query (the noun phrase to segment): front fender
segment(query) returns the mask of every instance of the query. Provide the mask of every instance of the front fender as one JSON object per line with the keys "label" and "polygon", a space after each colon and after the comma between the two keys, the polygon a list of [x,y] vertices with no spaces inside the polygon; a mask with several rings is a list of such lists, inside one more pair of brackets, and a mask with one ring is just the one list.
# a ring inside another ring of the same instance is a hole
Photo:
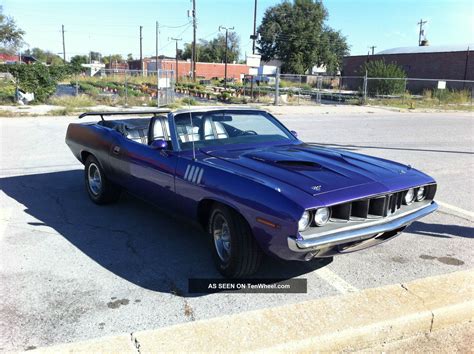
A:
{"label": "front fender", "polygon": [[[212,157],[204,160],[181,159],[176,172],[176,181],[177,203],[185,214],[197,217],[197,210],[200,200],[213,200],[229,206],[241,214],[249,224],[258,243],[264,252],[279,256],[283,251],[288,250],[287,237],[291,235],[295,237],[297,230],[297,222],[305,209],[287,196],[291,191],[281,189],[292,187],[281,184],[277,185],[267,179],[261,180],[256,176],[250,178],[234,167],[230,168],[215,164]],[[274,223],[276,227],[257,221],[258,218]],[[193,172],[191,177],[189,176],[191,168]],[[198,177],[202,169],[202,178]]]}

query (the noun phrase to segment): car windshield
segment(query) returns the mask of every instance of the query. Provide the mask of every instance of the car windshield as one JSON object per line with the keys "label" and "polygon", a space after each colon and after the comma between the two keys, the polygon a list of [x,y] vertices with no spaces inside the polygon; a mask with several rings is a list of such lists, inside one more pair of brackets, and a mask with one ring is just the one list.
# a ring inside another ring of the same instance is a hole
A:
{"label": "car windshield", "polygon": [[296,139],[283,125],[270,115],[264,112],[252,111],[213,111],[209,112],[198,112],[178,114],[175,118],[175,122],[178,139],[182,150],[187,150],[192,149],[192,145],[193,139],[196,148],[206,147],[220,145],[270,142],[287,141],[292,141]]}

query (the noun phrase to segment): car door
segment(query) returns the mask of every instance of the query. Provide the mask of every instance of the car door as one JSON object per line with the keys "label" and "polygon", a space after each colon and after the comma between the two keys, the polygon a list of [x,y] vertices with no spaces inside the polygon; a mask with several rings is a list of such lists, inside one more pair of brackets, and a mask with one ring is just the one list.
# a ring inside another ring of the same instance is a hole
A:
{"label": "car door", "polygon": [[[139,197],[158,205],[168,205],[175,202],[175,194],[174,177],[178,156],[171,148],[171,143],[169,149],[158,150],[147,144],[122,137],[118,145],[112,148],[112,155],[119,160],[120,170],[118,174],[123,181],[122,185],[126,185],[127,190]],[[150,144],[154,137],[160,136],[159,130],[161,129],[161,138],[169,137],[162,119],[167,119],[159,116],[151,119],[160,124],[154,124],[155,135],[151,135]]]}

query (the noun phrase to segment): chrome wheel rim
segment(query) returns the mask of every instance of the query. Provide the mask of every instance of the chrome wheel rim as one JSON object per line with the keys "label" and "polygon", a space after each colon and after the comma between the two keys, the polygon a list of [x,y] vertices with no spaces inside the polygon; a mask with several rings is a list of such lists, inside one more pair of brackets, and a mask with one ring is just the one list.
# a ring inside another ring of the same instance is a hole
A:
{"label": "chrome wheel rim", "polygon": [[231,250],[231,239],[230,230],[227,222],[225,218],[220,214],[214,215],[212,226],[212,230],[214,241],[215,247],[218,255],[221,260],[225,262],[229,259]]}
{"label": "chrome wheel rim", "polygon": [[91,192],[94,196],[96,196],[100,193],[102,184],[101,175],[98,167],[95,163],[91,163],[88,168],[88,178],[89,188]]}

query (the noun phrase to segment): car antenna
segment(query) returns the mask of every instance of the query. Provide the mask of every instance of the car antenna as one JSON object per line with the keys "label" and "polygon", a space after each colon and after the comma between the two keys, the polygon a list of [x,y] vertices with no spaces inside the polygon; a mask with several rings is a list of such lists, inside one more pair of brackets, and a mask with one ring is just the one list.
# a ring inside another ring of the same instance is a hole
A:
{"label": "car antenna", "polygon": [[190,100],[188,100],[188,106],[190,119],[191,127],[191,137],[192,145],[193,161],[196,161],[195,147],[194,138],[194,130],[192,113],[190,109],[191,109],[190,104]]}

